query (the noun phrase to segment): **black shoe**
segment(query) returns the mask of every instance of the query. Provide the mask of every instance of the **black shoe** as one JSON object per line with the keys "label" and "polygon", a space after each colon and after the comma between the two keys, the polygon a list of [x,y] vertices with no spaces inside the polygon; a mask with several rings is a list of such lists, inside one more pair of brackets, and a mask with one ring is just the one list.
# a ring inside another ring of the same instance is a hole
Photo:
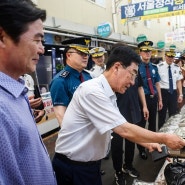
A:
{"label": "black shoe", "polygon": [[142,151],[140,152],[139,153],[140,157],[144,160],[146,160],[148,157],[146,151]]}
{"label": "black shoe", "polygon": [[104,175],[105,173],[105,171],[104,170],[100,170],[101,175]]}
{"label": "black shoe", "polygon": [[126,185],[126,180],[123,172],[122,171],[120,172],[115,173],[115,175],[116,185]]}
{"label": "black shoe", "polygon": [[127,173],[132,177],[136,178],[139,177],[139,172],[131,165],[128,166],[124,165],[123,168],[123,172]]}

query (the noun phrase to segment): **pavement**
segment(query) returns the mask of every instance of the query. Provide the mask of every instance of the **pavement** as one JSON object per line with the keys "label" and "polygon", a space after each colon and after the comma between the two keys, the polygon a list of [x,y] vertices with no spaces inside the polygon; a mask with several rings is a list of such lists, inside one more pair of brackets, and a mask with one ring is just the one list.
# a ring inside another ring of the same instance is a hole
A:
{"label": "pavement", "polygon": [[[156,162],[153,162],[151,158],[151,154],[149,152],[148,155],[148,159],[146,160],[141,159],[137,150],[136,148],[135,153],[135,155],[133,165],[137,170],[140,174],[140,175],[137,179],[142,181],[150,183],[152,182],[154,183],[156,178],[157,178],[159,172],[163,165],[165,160],[164,159]],[[111,156],[110,157],[108,160],[102,160],[102,168],[105,172],[105,175],[102,175],[102,179],[103,185],[116,185],[114,178],[114,175],[115,173],[113,168]],[[126,175],[127,185],[132,185],[133,183],[136,178],[130,177],[127,173]]]}

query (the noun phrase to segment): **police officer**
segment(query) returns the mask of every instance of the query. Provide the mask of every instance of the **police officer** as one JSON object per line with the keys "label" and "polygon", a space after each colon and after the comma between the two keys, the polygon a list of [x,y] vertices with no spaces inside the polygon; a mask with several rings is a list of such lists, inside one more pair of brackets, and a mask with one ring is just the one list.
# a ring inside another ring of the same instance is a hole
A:
{"label": "police officer", "polygon": [[[183,78],[182,73],[180,67],[176,64],[174,62],[174,58],[176,54],[174,49],[166,49],[165,54],[165,61],[159,64],[158,65],[158,69],[161,79],[160,83],[161,91],[162,95],[163,107],[159,112],[159,117],[158,124],[159,128],[161,128],[165,122],[167,110],[168,110],[169,117],[177,113],[177,100],[179,104],[180,103],[181,103],[183,99],[182,90],[182,85],[181,81]],[[172,87],[170,87],[170,80],[172,80]],[[171,69],[171,74],[170,76],[169,71]],[[177,92],[178,89],[178,94]]]}
{"label": "police officer", "polygon": [[[145,40],[147,41],[143,41],[138,44],[138,47],[140,51],[140,55],[142,60],[142,62],[139,66],[139,72],[143,81],[143,85],[147,107],[149,111],[148,125],[148,129],[152,131],[156,131],[156,121],[157,109],[157,105],[159,106],[158,108],[161,109],[162,107],[162,103],[161,92],[159,83],[160,79],[160,77],[158,73],[158,69],[156,65],[150,62],[152,51],[153,42],[151,41]],[[139,150],[139,154],[142,159],[146,160],[147,158],[147,154],[144,147],[137,145]],[[146,124],[146,120],[143,114],[142,113],[142,118],[138,125],[144,128],[145,128]],[[141,110],[143,110],[142,104],[141,106]]]}
{"label": "police officer", "polygon": [[80,38],[76,38],[63,41],[62,44],[65,48],[63,55],[63,61],[66,65],[63,70],[58,73],[53,79],[50,85],[50,91],[55,114],[59,124],[60,126],[66,109],[68,105],[71,100],[74,93],[78,86],[84,81],[91,79],[91,77],[88,72],[84,71],[87,65],[89,56],[89,47],[91,39],[88,37],[78,37]]}
{"label": "police officer", "polygon": [[90,75],[93,77],[91,78],[97,77],[104,72],[105,68],[106,68],[105,61],[105,53],[107,53],[107,51],[102,47],[94,47],[96,48],[92,48],[90,51],[91,57],[92,55],[92,60],[93,60],[95,64],[90,70]]}

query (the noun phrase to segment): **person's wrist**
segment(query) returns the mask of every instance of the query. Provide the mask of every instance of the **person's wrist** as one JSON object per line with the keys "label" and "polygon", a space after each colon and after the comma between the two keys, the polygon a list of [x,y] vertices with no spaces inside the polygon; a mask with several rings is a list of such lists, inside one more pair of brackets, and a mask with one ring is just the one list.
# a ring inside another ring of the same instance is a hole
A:
{"label": "person's wrist", "polygon": [[180,94],[179,97],[183,97],[183,94]]}

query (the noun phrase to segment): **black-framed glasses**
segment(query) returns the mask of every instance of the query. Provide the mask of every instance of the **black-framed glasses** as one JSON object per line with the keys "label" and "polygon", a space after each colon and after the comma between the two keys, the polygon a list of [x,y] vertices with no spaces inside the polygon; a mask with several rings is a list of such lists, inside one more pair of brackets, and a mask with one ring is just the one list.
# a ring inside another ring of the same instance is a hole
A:
{"label": "black-framed glasses", "polygon": [[84,57],[86,57],[90,55],[88,53],[84,53],[79,51],[70,51],[66,53],[76,53],[81,56]]}
{"label": "black-framed glasses", "polygon": [[136,81],[134,80],[137,78],[138,74],[137,73],[132,71],[125,66],[126,65],[121,64],[123,68],[129,72],[131,76],[132,80]]}

